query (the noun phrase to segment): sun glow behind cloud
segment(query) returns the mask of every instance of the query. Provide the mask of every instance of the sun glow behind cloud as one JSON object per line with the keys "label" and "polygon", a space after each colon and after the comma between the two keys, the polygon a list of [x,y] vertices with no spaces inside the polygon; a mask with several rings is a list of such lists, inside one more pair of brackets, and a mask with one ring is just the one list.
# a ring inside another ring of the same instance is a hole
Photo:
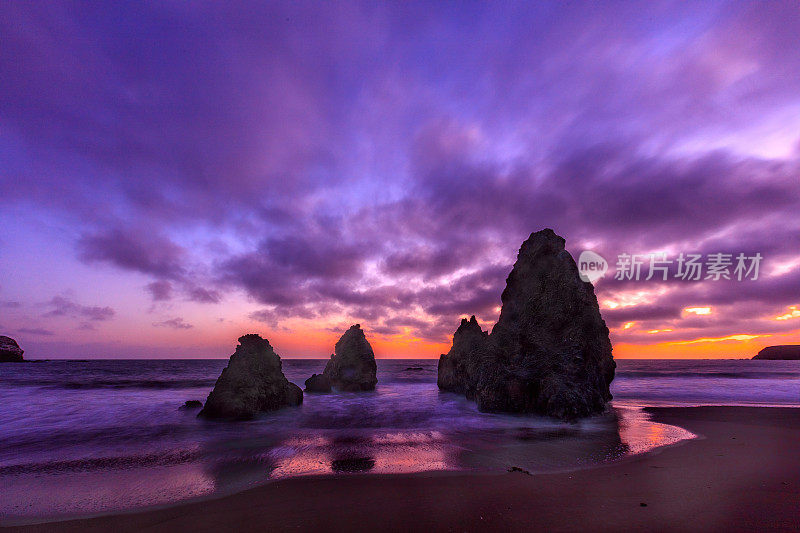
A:
{"label": "sun glow behind cloud", "polygon": [[711,307],[693,307],[689,308],[684,308],[683,311],[685,313],[698,315],[702,316],[703,315],[711,315],[712,311]]}
{"label": "sun glow behind cloud", "polygon": [[789,320],[795,318],[800,318],[800,309],[798,309],[798,306],[790,306],[788,309],[789,313],[775,317],[775,320]]}

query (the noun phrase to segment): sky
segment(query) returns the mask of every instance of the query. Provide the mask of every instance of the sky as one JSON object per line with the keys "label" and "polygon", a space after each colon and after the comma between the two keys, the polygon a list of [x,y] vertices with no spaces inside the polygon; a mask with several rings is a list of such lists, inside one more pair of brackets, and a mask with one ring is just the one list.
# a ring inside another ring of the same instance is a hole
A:
{"label": "sky", "polygon": [[[553,228],[576,259],[584,249],[598,253],[611,267],[594,285],[618,357],[750,357],[766,345],[800,343],[800,9],[796,2],[285,2],[168,2],[3,2],[0,6],[0,334],[15,337],[30,358],[107,358],[228,357],[242,333],[265,335],[282,357],[326,357],[349,324],[361,323],[378,357],[436,357],[447,350],[461,317],[474,314],[486,330],[497,320],[502,289],[521,243],[535,230]],[[642,279],[618,279],[621,253],[643,258]],[[701,280],[679,277],[679,255],[700,254]],[[737,256],[760,257],[758,274],[736,279]],[[714,253],[731,255],[727,278],[707,277]],[[645,280],[652,257],[673,261],[666,271]]]}

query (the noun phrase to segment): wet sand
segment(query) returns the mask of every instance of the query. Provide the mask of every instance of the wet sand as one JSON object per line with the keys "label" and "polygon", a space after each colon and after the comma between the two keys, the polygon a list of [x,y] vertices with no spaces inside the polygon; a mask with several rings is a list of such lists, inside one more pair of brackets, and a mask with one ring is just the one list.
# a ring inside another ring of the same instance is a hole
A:
{"label": "wet sand", "polygon": [[494,475],[463,474],[362,475],[287,479],[219,499],[181,504],[167,508],[1,529],[5,531],[237,531],[293,530],[298,531],[472,531],[573,530],[606,531],[641,530],[682,531],[800,530],[800,409],[747,407],[648,408],[655,421],[683,427],[702,437],[601,467],[566,473],[528,475],[519,471]]}

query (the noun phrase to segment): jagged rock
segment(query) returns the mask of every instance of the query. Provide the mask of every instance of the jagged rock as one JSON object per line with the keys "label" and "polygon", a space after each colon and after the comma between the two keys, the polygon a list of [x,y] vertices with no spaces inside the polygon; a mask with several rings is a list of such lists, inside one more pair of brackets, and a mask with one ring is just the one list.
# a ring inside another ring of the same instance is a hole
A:
{"label": "jagged rock", "polygon": [[767,347],[761,350],[753,359],[760,360],[800,360],[800,345],[778,345]]}
{"label": "jagged rock", "polygon": [[22,362],[24,351],[19,346],[15,340],[6,336],[0,336],[0,362]]}
{"label": "jagged rock", "polygon": [[477,402],[479,409],[485,411],[530,412],[568,419],[586,416],[602,411],[611,397],[609,386],[616,370],[608,330],[602,318],[592,284],[581,280],[574,259],[565,249],[565,240],[548,228],[532,234],[522,245],[501,297],[502,305],[499,319],[490,334],[483,332],[473,316],[469,321],[463,319],[455,334],[451,350],[440,357],[438,383],[440,389],[460,393]]}
{"label": "jagged rock", "polygon": [[470,320],[462,319],[461,323],[454,335],[452,348],[448,353],[441,356],[438,365],[438,372],[437,383],[440,389],[464,394],[470,399],[476,399],[476,388],[480,371],[480,366],[492,360],[493,355],[489,351],[488,333],[481,330],[475,316],[471,316]]}
{"label": "jagged rock", "polygon": [[254,417],[257,413],[276,410],[282,407],[300,405],[303,399],[302,390],[296,385],[288,381],[281,370],[281,361],[267,340],[255,334],[248,334],[239,338],[239,343],[227,366],[222,372],[208,398],[203,409],[198,416],[209,418],[246,419]]}
{"label": "jagged rock", "polygon": [[369,391],[374,390],[377,380],[377,366],[375,360],[374,353],[359,324],[350,327],[336,343],[334,353],[325,368],[323,374],[334,388],[341,391]]}
{"label": "jagged rock", "polygon": [[186,410],[197,409],[204,407],[201,401],[197,400],[188,400],[178,409],[182,410]]}
{"label": "jagged rock", "polygon": [[331,392],[332,388],[330,379],[323,374],[314,374],[305,381],[305,388],[306,392],[317,392],[324,393]]}

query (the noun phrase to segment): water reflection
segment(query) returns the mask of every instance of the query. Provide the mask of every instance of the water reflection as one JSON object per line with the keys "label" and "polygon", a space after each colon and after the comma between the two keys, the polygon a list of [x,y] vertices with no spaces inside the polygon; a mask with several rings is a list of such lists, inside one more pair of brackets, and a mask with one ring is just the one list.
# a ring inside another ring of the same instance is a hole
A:
{"label": "water reflection", "polygon": [[[240,482],[243,478],[264,480],[311,475],[326,475],[364,473],[409,473],[439,470],[462,471],[505,471],[513,465],[534,473],[568,470],[607,462],[693,437],[692,433],[677,427],[653,422],[643,410],[635,408],[617,408],[606,414],[571,424],[529,416],[487,415],[494,424],[479,431],[473,428],[429,431],[350,428],[335,430],[304,430],[287,436],[272,446],[239,447],[235,451],[238,460],[216,462],[215,453],[209,453],[206,459],[215,466],[207,470],[220,490],[231,489],[231,482]],[[247,476],[248,468],[258,473]]]}
{"label": "water reflection", "polygon": [[335,473],[351,473],[366,472],[374,468],[375,464],[375,460],[367,457],[360,457],[356,458],[352,458],[336,459],[331,462],[331,470]]}

